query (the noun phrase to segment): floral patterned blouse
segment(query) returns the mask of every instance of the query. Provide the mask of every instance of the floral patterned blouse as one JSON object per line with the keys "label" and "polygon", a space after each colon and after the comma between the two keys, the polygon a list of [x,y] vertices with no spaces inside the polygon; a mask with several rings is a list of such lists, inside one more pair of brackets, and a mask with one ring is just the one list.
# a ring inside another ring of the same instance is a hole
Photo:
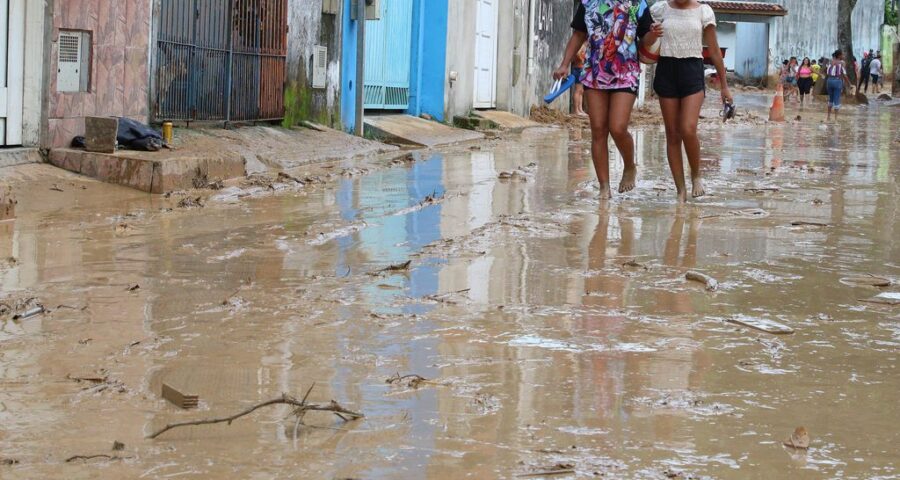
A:
{"label": "floral patterned blouse", "polygon": [[580,0],[571,27],[575,30],[588,33],[588,46],[585,64],[580,74],[580,81],[587,88],[605,90],[629,90],[636,93],[639,85],[640,64],[638,58],[638,39],[649,31],[653,21],[646,0]]}

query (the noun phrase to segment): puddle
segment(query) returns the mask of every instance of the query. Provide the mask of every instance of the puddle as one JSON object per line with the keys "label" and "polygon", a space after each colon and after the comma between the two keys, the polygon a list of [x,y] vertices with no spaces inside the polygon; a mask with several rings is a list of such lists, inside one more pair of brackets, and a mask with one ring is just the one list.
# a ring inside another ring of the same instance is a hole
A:
{"label": "puddle", "polygon": [[[367,160],[344,176],[313,171],[293,174],[308,184],[242,185],[215,192],[203,208],[166,210],[178,203],[60,173],[45,165],[29,167],[37,188],[18,188],[18,219],[0,224],[0,260],[0,300],[5,305],[33,295],[49,311],[20,321],[0,308],[0,452],[17,463],[0,466],[1,477],[212,478],[505,478],[555,465],[569,465],[579,477],[658,478],[680,473],[685,478],[896,478],[899,434],[883,421],[900,416],[896,396],[900,312],[894,279],[900,278],[896,179],[900,177],[900,109],[852,107],[840,121],[820,128],[822,114],[804,111],[802,124],[704,125],[703,171],[713,196],[698,202],[676,205],[659,127],[642,129],[637,142],[640,172],[636,191],[598,203],[585,133],[542,128],[505,140],[426,152],[405,163]],[[300,397],[315,383],[310,402],[336,401],[367,416],[352,423],[323,412],[310,412],[298,427],[288,407],[271,406],[227,425],[179,428],[151,441],[144,437],[167,423],[227,415],[286,393]],[[183,411],[159,398],[165,382],[181,382],[202,408]],[[811,431],[811,448],[802,458],[784,452],[780,441],[800,424]],[[123,460],[65,463],[73,455],[110,454],[114,440],[124,443]],[[116,383],[100,392],[68,379],[99,371]],[[396,375],[418,375],[433,382],[399,390],[384,381]],[[692,269],[719,280],[715,293],[684,277]],[[61,178],[90,187],[45,194]],[[768,334],[776,322],[792,328],[793,334]],[[747,96],[748,108],[765,108],[766,99]],[[859,431],[879,431],[877,443],[860,438]],[[621,175],[621,160],[613,156],[612,179]]]}

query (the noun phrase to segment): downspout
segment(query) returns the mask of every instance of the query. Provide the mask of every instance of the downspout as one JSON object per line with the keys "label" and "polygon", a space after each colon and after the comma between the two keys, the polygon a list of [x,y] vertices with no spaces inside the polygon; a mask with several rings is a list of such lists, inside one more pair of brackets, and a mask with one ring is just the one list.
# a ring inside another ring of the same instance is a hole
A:
{"label": "downspout", "polygon": [[533,75],[535,34],[535,14],[536,2],[540,0],[529,0],[528,30],[528,35],[527,39],[528,43],[527,56],[527,72],[528,76]]}

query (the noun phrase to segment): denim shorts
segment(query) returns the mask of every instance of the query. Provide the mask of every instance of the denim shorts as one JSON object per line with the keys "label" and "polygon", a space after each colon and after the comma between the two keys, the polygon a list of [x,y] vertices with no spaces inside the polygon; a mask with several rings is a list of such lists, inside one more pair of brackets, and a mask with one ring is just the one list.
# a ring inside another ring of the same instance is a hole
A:
{"label": "denim shorts", "polygon": [[841,109],[841,98],[843,91],[844,83],[842,78],[836,77],[829,77],[827,80],[826,86],[829,99],[829,106],[835,109]]}

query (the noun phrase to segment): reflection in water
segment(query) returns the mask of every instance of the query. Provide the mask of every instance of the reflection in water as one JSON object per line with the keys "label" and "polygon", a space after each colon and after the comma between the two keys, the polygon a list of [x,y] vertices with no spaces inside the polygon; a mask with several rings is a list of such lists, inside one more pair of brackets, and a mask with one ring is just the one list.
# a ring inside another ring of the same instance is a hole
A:
{"label": "reflection in water", "polygon": [[[899,413],[892,399],[900,384],[893,373],[900,339],[895,310],[858,303],[878,290],[843,286],[838,279],[853,273],[900,277],[897,194],[899,113],[885,109],[820,127],[813,112],[805,122],[783,125],[704,125],[704,161],[714,196],[679,209],[671,192],[652,188],[670,184],[661,129],[650,127],[635,135],[642,176],[638,190],[602,206],[591,196],[588,136],[541,128],[472,152],[464,147],[424,153],[409,167],[373,166],[371,173],[294,193],[211,204],[201,211],[162,212],[162,200],[68,176],[88,186],[46,198],[46,188],[20,189],[20,218],[0,224],[0,258],[15,257],[16,263],[0,266],[3,299],[34,295],[47,306],[68,305],[26,322],[4,320],[0,332],[0,450],[21,462],[10,470],[16,478],[79,476],[81,467],[61,461],[73,454],[108,451],[112,439],[124,442],[133,461],[104,464],[103,474],[113,478],[155,477],[506,478],[560,463],[574,463],[580,475],[655,479],[668,469],[717,477],[895,477],[897,433],[879,427]],[[287,410],[266,410],[228,426],[183,429],[155,442],[143,439],[149,430],[169,421],[227,413],[287,391],[298,395],[315,382],[312,401],[334,399],[365,412],[366,420],[350,424],[311,414],[297,436]],[[184,384],[204,402],[198,412],[180,412],[158,399],[162,382]],[[794,336],[776,337],[725,323],[737,314],[776,319],[796,329]],[[779,441],[801,423],[813,433],[813,447],[803,461],[791,461]],[[65,377],[99,374],[121,382],[123,390],[94,391]],[[438,382],[415,389],[384,383],[396,373],[417,373]],[[686,269],[700,269],[722,282],[715,294],[683,279]],[[500,181],[496,175],[535,162],[539,166],[531,181]],[[880,442],[860,443],[859,430],[882,432]],[[745,218],[729,212],[763,208],[769,216]],[[823,221],[828,228],[791,226],[792,220]],[[409,271],[380,271],[411,260]],[[748,191],[757,186],[777,186],[779,191]],[[648,268],[622,266],[632,258]]]}

